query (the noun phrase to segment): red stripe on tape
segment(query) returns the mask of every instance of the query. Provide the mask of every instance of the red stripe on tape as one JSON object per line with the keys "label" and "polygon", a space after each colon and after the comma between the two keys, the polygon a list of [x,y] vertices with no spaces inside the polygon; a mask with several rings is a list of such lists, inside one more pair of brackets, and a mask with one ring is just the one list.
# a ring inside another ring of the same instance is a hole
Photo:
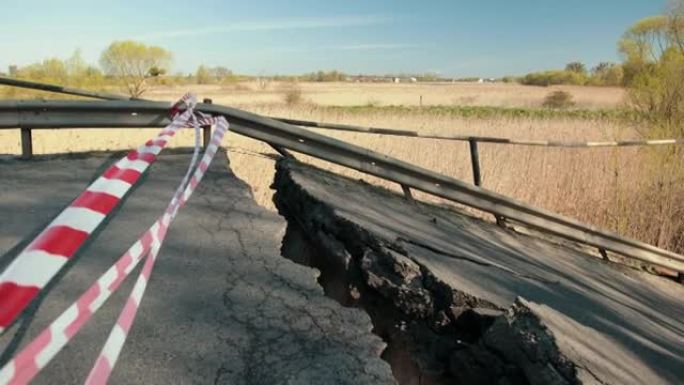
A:
{"label": "red stripe on tape", "polygon": [[147,147],[158,146],[162,147],[166,145],[167,141],[163,139],[149,139],[145,144]]}
{"label": "red stripe on tape", "polygon": [[70,205],[73,207],[78,207],[87,208],[106,215],[110,213],[118,203],[120,200],[119,198],[103,192],[97,192],[85,191]]}
{"label": "red stripe on tape", "polygon": [[24,350],[28,352],[26,356],[20,356],[16,358],[15,365],[18,371],[13,378],[13,384],[28,384],[31,379],[40,371],[38,364],[34,358],[48,346],[52,340],[52,334],[50,329],[46,329],[37,336]]}
{"label": "red stripe on tape", "polygon": [[89,308],[89,304],[93,303],[100,293],[101,289],[99,285],[93,285],[84,293],[77,303],[78,313],[77,317],[68,325],[64,331],[68,339],[72,338],[83,325],[89,320],[92,313]]}
{"label": "red stripe on tape", "polygon": [[136,150],[132,151],[127,154],[127,158],[130,160],[142,160],[146,161],[150,163],[154,162],[156,158],[156,155],[149,153],[140,153]]}
{"label": "red stripe on tape", "polygon": [[97,361],[94,367],[87,380],[86,379],[86,384],[95,383],[101,382],[100,379],[107,378],[111,372],[112,368],[109,364],[105,356],[100,356]]}
{"label": "red stripe on tape", "polygon": [[124,181],[132,185],[138,180],[141,174],[139,171],[131,169],[121,169],[113,165],[104,172],[103,176],[108,179],[116,179]]}
{"label": "red stripe on tape", "polygon": [[153,241],[152,234],[146,231],[140,239],[140,241],[144,248],[148,247],[152,242]]}
{"label": "red stripe on tape", "polygon": [[69,258],[75,253],[84,241],[88,238],[89,234],[85,232],[65,226],[54,226],[46,229],[42,235],[29,245],[28,250],[42,250],[51,254],[62,256]]}
{"label": "red stripe on tape", "polygon": [[130,265],[133,261],[132,257],[128,251],[125,255],[120,258],[115,265],[116,271],[116,277],[111,283],[107,289],[111,291],[120,285],[126,277],[125,271]]}
{"label": "red stripe on tape", "polygon": [[36,287],[31,287],[21,286],[11,282],[5,282],[0,284],[0,298],[2,298],[2,307],[0,310],[0,327],[7,327],[13,321],[15,314],[23,310],[30,301],[36,296],[40,289]]}
{"label": "red stripe on tape", "polygon": [[128,333],[134,320],[137,307],[138,307],[133,299],[134,298],[129,297],[127,301],[119,319],[119,326],[127,333]]}

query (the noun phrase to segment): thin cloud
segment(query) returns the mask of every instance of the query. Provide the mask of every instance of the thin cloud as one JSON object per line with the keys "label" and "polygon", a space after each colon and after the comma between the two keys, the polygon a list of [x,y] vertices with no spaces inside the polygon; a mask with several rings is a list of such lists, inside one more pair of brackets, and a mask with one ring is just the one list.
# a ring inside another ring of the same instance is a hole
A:
{"label": "thin cloud", "polygon": [[380,15],[342,15],[344,16],[325,17],[291,18],[267,20],[244,21],[229,23],[223,26],[165,31],[147,34],[137,37],[143,39],[153,39],[198,36],[231,32],[271,31],[284,30],[333,28],[365,26],[382,24],[391,22],[392,18]]}
{"label": "thin cloud", "polygon": [[362,44],[346,45],[338,47],[338,49],[343,50],[384,50],[401,49],[405,49],[421,47],[423,45],[417,44],[395,43],[377,43],[375,44]]}

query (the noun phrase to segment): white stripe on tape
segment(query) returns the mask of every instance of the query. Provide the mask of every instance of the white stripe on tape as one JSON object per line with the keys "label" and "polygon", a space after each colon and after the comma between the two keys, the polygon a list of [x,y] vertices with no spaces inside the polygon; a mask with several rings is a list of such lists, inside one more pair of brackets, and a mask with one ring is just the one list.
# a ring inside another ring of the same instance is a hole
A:
{"label": "white stripe on tape", "polygon": [[137,280],[132,292],[130,296],[135,302],[137,307],[140,305],[140,301],[144,292],[147,282],[146,278],[142,275],[140,275],[138,280]]}
{"label": "white stripe on tape", "polygon": [[115,179],[110,180],[101,176],[92,184],[87,188],[88,191],[93,192],[107,193],[120,199],[123,197],[130,188],[131,184],[121,180]]}
{"label": "white stripe on tape", "polygon": [[152,243],[150,244],[154,244],[155,240],[157,240],[160,227],[159,221],[155,221],[155,223],[151,226],[150,231],[152,238]]}
{"label": "white stripe on tape", "polygon": [[68,340],[67,336],[64,334],[64,330],[77,318],[79,312],[77,306],[70,306],[61,316],[57,318],[50,328],[51,337],[49,343],[45,346],[41,352],[36,355],[36,362],[38,367],[42,368],[58,353],[61,348]]}
{"label": "white stripe on tape", "polygon": [[118,274],[117,269],[110,269],[98,279],[99,285],[100,290],[97,296],[88,307],[91,312],[93,313],[105,302],[109,295],[109,287],[115,280]]}
{"label": "white stripe on tape", "polygon": [[158,227],[152,232],[152,241],[150,245],[152,247],[159,247],[160,244],[159,233],[160,226],[156,226]]}
{"label": "white stripe on tape", "polygon": [[[171,215],[167,214],[169,213],[165,213],[163,214],[162,223],[165,224],[163,225],[168,227],[171,220]],[[175,209],[174,210],[175,212]]]}
{"label": "white stripe on tape", "polygon": [[107,360],[109,364],[116,362],[122,347],[126,339],[126,335],[122,328],[116,323],[112,329],[108,342],[110,340],[113,342],[110,344],[106,344],[102,353]]}
{"label": "white stripe on tape", "polygon": [[128,251],[134,261],[136,259],[143,253],[143,246],[140,240],[137,240],[129,249],[129,251]]}
{"label": "white stripe on tape", "polygon": [[116,163],[116,167],[120,169],[129,169],[137,171],[142,173],[148,168],[150,164],[146,161],[141,159],[131,160],[126,157],[124,157]]}
{"label": "white stripe on tape", "polygon": [[12,282],[22,286],[30,286],[43,287],[57,272],[66,263],[68,259],[62,256],[51,254],[41,250],[32,250],[21,253],[21,262],[18,257],[7,269],[5,273],[12,278]]}
{"label": "white stripe on tape", "polygon": [[106,215],[84,207],[67,207],[60,215],[51,222],[50,226],[65,226],[88,233],[93,232],[96,227],[103,221]]}
{"label": "white stripe on tape", "polygon": [[160,146],[153,145],[151,146],[143,146],[137,151],[140,153],[150,153],[156,155],[160,154],[161,148]]}
{"label": "white stripe on tape", "polygon": [[15,369],[15,365],[14,361],[10,361],[5,367],[0,370],[0,384],[8,384],[13,377],[14,375]]}

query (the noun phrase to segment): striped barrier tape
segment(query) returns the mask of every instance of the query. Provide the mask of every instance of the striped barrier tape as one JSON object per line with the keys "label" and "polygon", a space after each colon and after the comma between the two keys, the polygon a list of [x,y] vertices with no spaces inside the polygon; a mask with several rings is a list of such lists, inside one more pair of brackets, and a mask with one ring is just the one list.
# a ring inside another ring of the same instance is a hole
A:
{"label": "striped barrier tape", "polygon": [[196,104],[196,100],[193,94],[187,93],[171,107],[169,111],[169,115],[172,119],[181,113],[180,108],[184,105],[188,106],[192,104],[193,109]]}
{"label": "striped barrier tape", "polygon": [[[19,353],[0,370],[0,384],[26,384],[73,338],[92,316],[117,289],[147,253],[152,250],[155,258],[168,227],[178,211],[187,201],[205,173],[218,148],[219,144],[228,128],[228,124],[224,117],[218,120],[216,133],[194,175],[188,182],[182,195],[180,186],[165,212],[105,273],[72,304]],[[126,324],[122,324],[131,314],[131,306],[137,306],[142,294],[140,285],[137,281],[134,289],[124,308],[117,324],[130,326],[132,319]],[[115,361],[107,356],[97,360],[95,369],[99,371],[92,375],[92,381],[97,381],[100,377],[100,372],[109,373]],[[151,265],[143,270],[140,280],[147,279],[151,270]],[[212,119],[202,118],[197,121],[201,124],[213,124]],[[185,184],[189,172],[181,184],[181,188]],[[112,350],[111,346],[103,355]]]}
{"label": "striped barrier tape", "polygon": [[[106,384],[122,349],[136,315],[159,252],[159,247],[152,246],[144,266],[124,307],[111,331],[109,336],[86,381],[86,385],[95,385]],[[207,169],[224,134],[228,128],[225,118],[221,117],[210,145],[212,152],[205,155],[189,184],[180,198],[180,202],[171,209],[171,213],[166,213],[160,227],[158,244],[163,243],[168,227],[165,223],[173,220],[177,212],[187,201]]]}
{"label": "striped barrier tape", "polygon": [[188,107],[184,113],[179,115],[153,139],[136,150],[132,151],[109,168],[90,185],[39,234],[12,262],[0,275],[0,335],[6,331],[39,293],[77,252],[85,242],[139,180],[141,176],[156,159],[158,155],[168,142],[193,114],[193,109],[196,103],[193,97],[187,95],[180,101]]}

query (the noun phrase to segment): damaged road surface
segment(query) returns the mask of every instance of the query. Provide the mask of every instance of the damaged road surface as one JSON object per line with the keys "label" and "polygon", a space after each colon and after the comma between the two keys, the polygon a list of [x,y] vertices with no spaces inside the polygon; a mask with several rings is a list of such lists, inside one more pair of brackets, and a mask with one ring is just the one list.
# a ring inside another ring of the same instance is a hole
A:
{"label": "damaged road surface", "polygon": [[386,190],[288,160],[281,160],[277,166],[274,200],[279,211],[289,222],[282,253],[294,261],[321,269],[319,281],[328,295],[346,306],[363,308],[371,317],[375,332],[389,344],[382,357],[390,363],[399,384],[594,384],[633,385],[680,384],[684,381],[684,288],[673,282],[608,262],[544,239],[512,232],[453,209],[412,202]]}
{"label": "damaged road surface", "polygon": [[[227,165],[226,153],[219,153],[196,191],[170,228],[129,336],[110,380],[111,384],[390,384],[394,381],[389,365],[379,358],[385,344],[371,332],[371,320],[362,310],[345,308],[326,296],[316,281],[315,271],[282,258],[279,251],[286,224],[282,218],[256,204],[247,185],[233,175]],[[161,155],[113,218],[73,260],[69,269],[35,308],[0,339],[0,351],[13,350],[14,343],[24,346],[80,295],[101,274],[114,262],[163,211],[184,174],[191,154]],[[76,157],[51,157],[30,161],[0,160],[0,267],[4,267],[65,206],[117,157],[89,155]],[[84,381],[130,291],[134,279],[130,277],[122,287],[71,342],[36,378],[35,384],[76,384]]]}

